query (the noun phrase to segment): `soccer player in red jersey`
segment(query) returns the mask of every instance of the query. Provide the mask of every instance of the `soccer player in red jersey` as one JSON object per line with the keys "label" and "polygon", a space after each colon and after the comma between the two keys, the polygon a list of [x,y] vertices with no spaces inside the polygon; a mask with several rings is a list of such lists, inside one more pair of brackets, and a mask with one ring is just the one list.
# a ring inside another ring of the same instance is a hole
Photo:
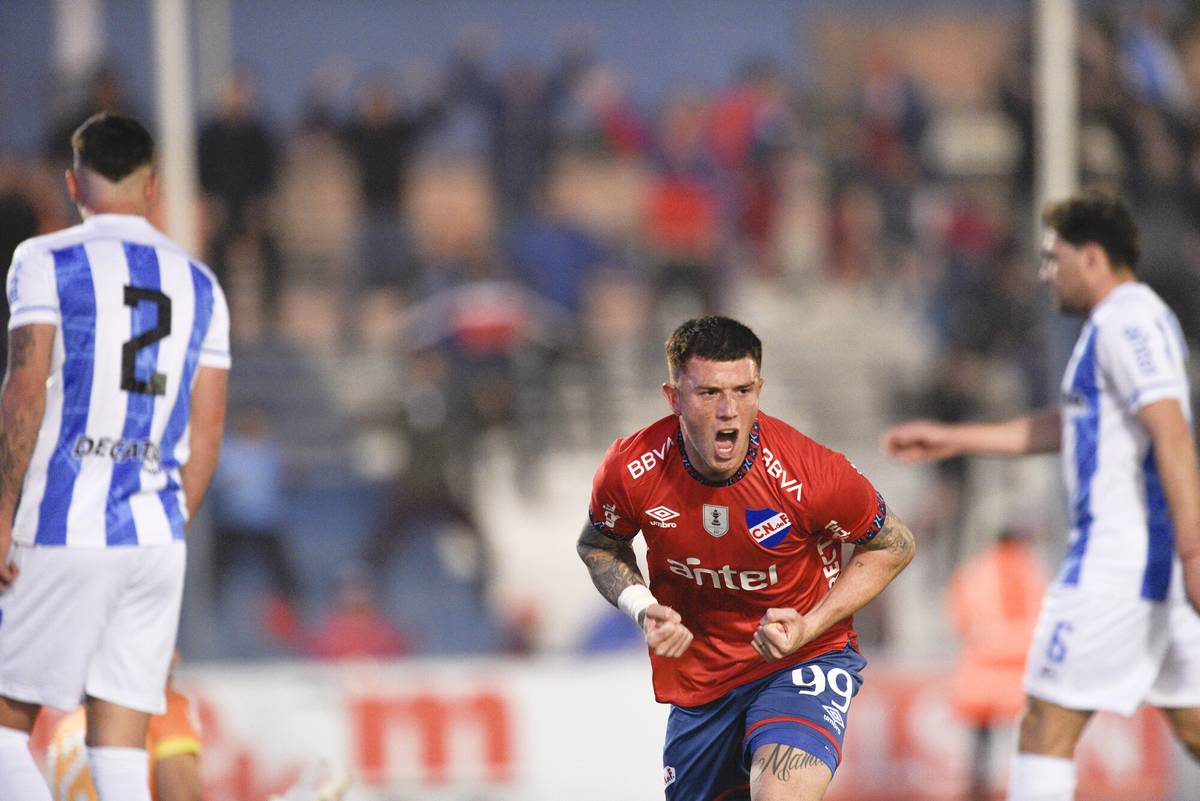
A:
{"label": "soccer player in red jersey", "polygon": [[[595,476],[587,524],[577,546],[600,593],[641,625],[650,654],[656,699],[672,705],[664,748],[664,779],[667,801],[820,801],[839,763],[846,719],[866,662],[859,653],[851,615],[880,593],[915,555],[912,532],[890,512],[872,485],[843,455],[823,447],[786,424],[759,411],[761,342],[749,328],[729,318],[708,317],[685,322],[667,340],[668,381],[662,388],[672,414],[611,446]],[[646,540],[649,585],[643,580],[630,542],[640,530]],[[855,545],[847,564],[841,560],[842,543]]]}

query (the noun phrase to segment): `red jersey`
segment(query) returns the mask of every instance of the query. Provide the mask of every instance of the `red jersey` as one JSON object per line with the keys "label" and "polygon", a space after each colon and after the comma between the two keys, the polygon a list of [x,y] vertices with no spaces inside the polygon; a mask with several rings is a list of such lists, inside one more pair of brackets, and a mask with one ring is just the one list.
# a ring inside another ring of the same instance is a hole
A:
{"label": "red jersey", "polygon": [[595,529],[618,540],[631,540],[640,530],[646,539],[650,587],[659,602],[676,610],[695,638],[686,652],[676,660],[650,655],[657,700],[688,707],[707,703],[735,687],[826,652],[857,644],[851,618],[844,619],[785,660],[767,663],[754,650],[750,643],[763,614],[770,607],[794,608],[805,614],[827,593],[841,571],[841,542],[864,543],[876,535],[884,522],[885,504],[872,485],[843,455],[826,448],[781,421],[760,412],[752,429],[747,455],[739,471],[722,483],[707,480],[689,463],[678,419],[673,414],[630,436],[613,442],[595,476],[589,514]]}

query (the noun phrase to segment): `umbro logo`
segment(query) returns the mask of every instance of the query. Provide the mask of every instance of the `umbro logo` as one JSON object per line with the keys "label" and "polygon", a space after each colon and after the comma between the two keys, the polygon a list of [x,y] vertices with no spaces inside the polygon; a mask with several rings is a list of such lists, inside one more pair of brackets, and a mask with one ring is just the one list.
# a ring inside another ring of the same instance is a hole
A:
{"label": "umbro logo", "polygon": [[661,505],[652,509],[646,510],[646,514],[661,522],[664,522],[678,517],[679,513],[665,506]]}
{"label": "umbro logo", "polygon": [[823,716],[826,722],[830,724],[840,734],[844,728],[845,724],[845,719],[842,713],[837,708],[827,705],[823,705],[824,712]]}

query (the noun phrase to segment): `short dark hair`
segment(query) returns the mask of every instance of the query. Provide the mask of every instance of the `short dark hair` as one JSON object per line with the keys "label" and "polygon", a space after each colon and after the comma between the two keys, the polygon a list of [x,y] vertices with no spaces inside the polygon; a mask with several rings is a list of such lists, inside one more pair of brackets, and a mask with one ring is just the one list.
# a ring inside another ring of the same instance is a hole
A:
{"label": "short dark hair", "polygon": [[680,325],[671,335],[666,343],[667,365],[672,378],[677,377],[691,358],[701,358],[716,361],[736,361],[749,356],[753,360],[757,368],[761,369],[762,347],[761,342],[751,329],[730,317],[710,316],[689,320]]}
{"label": "short dark hair", "polygon": [[1105,191],[1092,189],[1081,192],[1047,206],[1042,215],[1043,224],[1057,233],[1058,237],[1076,247],[1091,243],[1103,249],[1112,265],[1135,270],[1140,254],[1139,236],[1136,224],[1128,207],[1121,199]]}
{"label": "short dark hair", "polygon": [[75,167],[85,167],[114,182],[120,181],[142,166],[152,163],[154,155],[154,142],[147,130],[133,118],[117,113],[104,111],[93,115],[75,130],[71,138]]}

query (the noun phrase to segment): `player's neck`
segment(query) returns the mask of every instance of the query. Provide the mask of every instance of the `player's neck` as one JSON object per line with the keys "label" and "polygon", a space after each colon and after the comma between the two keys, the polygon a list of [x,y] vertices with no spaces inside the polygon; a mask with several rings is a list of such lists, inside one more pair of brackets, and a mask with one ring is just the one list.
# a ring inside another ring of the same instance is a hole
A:
{"label": "player's neck", "polygon": [[1136,282],[1136,276],[1130,269],[1116,269],[1106,279],[1097,286],[1093,294],[1093,300],[1089,312],[1093,311],[1120,286]]}
{"label": "player's neck", "polygon": [[146,217],[148,211],[143,205],[132,203],[99,203],[89,206],[77,203],[78,211],[82,219],[86,220],[97,215],[108,214],[129,215]]}
{"label": "player's neck", "polygon": [[119,180],[110,180],[86,167],[80,167],[67,172],[68,190],[81,216],[85,220],[95,215],[108,214],[132,215],[147,217],[156,192],[157,180],[150,166],[144,165]]}

